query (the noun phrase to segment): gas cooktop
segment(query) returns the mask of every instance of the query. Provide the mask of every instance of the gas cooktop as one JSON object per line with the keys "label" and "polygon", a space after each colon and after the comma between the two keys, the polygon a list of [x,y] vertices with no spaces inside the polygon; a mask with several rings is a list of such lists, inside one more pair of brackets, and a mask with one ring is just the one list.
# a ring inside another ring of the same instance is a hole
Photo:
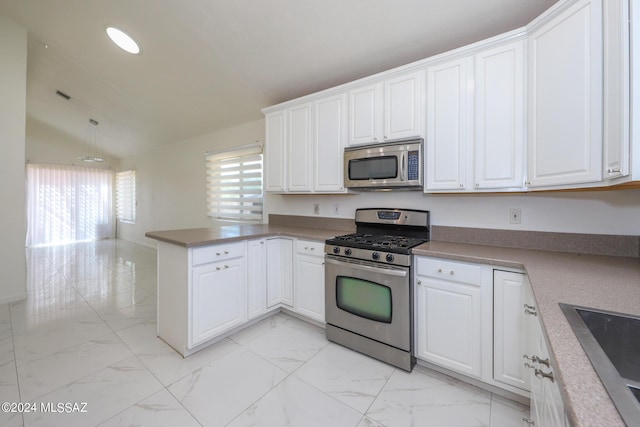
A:
{"label": "gas cooktop", "polygon": [[353,233],[348,235],[337,236],[326,241],[326,244],[363,249],[380,250],[387,252],[401,253],[406,254],[410,253],[410,249],[423,243],[428,241],[428,239],[391,235],[379,235],[367,233]]}

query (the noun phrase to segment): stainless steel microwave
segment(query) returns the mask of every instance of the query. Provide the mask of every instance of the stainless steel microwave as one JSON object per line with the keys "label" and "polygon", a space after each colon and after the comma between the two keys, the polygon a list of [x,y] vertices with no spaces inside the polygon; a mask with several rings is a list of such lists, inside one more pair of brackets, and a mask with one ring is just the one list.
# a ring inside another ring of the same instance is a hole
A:
{"label": "stainless steel microwave", "polygon": [[394,189],[417,190],[422,189],[423,183],[423,139],[418,139],[373,144],[346,148],[344,154],[344,183],[346,188],[365,190],[385,190]]}

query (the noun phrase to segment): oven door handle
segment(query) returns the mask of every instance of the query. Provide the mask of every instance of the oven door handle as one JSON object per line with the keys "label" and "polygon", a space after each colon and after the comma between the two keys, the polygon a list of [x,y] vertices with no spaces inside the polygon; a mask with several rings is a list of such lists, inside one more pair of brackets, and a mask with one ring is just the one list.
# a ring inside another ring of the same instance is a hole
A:
{"label": "oven door handle", "polygon": [[348,267],[359,270],[364,271],[375,272],[380,273],[380,270],[384,270],[384,274],[386,274],[401,277],[406,277],[408,274],[408,269],[398,269],[394,268],[392,269],[384,266],[376,267],[341,261],[336,260],[332,258],[328,258],[324,261],[327,263],[343,267]]}

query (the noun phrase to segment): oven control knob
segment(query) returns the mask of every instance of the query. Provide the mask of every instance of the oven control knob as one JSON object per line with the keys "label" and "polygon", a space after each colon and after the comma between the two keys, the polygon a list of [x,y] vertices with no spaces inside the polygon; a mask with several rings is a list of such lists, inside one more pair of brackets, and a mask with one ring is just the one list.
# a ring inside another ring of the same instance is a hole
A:
{"label": "oven control knob", "polygon": [[350,256],[352,254],[352,250],[348,248],[346,250],[345,248],[344,254],[348,256]]}
{"label": "oven control knob", "polygon": [[393,262],[394,260],[394,256],[391,254],[387,254],[386,257],[386,261],[389,262]]}
{"label": "oven control knob", "polygon": [[333,253],[335,254],[339,254],[340,252],[340,247],[336,246],[333,249]]}
{"label": "oven control knob", "polygon": [[371,256],[373,260],[379,260],[380,256],[378,252],[373,252]]}

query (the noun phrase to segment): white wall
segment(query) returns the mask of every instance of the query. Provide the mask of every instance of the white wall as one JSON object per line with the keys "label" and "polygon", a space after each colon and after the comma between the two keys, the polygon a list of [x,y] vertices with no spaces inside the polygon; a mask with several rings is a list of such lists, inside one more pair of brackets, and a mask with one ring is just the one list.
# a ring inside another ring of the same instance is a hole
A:
{"label": "white wall", "polygon": [[245,145],[259,140],[264,142],[264,119],[239,126],[179,142],[129,158],[121,159],[120,170],[134,169],[136,173],[136,224],[118,223],[118,237],[143,244],[155,246],[155,241],[144,237],[145,231],[205,227],[211,226],[214,222],[206,216],[206,177],[205,152],[230,147]]}
{"label": "white wall", "polygon": [[0,304],[17,300],[26,297],[26,270],[25,247],[26,226],[25,191],[25,137],[26,89],[27,31],[0,14],[0,138],[2,150],[0,157],[0,198],[3,204],[0,225],[0,233],[2,240],[0,247]]}
{"label": "white wall", "polygon": [[[273,195],[268,196],[269,211],[273,213],[303,215],[313,217],[313,203],[320,203],[320,216],[334,217],[334,208],[337,203],[340,214],[336,217],[353,218],[355,209],[361,207],[395,207],[430,210],[432,225],[501,229],[547,231],[598,234],[631,235],[640,235],[640,190],[561,193],[533,193],[514,195],[426,195],[419,192],[361,193],[355,195],[333,196],[305,196]],[[509,223],[508,211],[510,207],[521,208],[522,216],[522,223],[518,225]]]}
{"label": "white wall", "polygon": [[26,161],[33,163],[51,163],[84,167],[117,169],[119,164],[119,160],[111,156],[105,154],[105,163],[86,163],[79,160],[78,157],[83,154],[83,148],[84,142],[80,141],[69,135],[55,128],[27,116],[26,125]]}

